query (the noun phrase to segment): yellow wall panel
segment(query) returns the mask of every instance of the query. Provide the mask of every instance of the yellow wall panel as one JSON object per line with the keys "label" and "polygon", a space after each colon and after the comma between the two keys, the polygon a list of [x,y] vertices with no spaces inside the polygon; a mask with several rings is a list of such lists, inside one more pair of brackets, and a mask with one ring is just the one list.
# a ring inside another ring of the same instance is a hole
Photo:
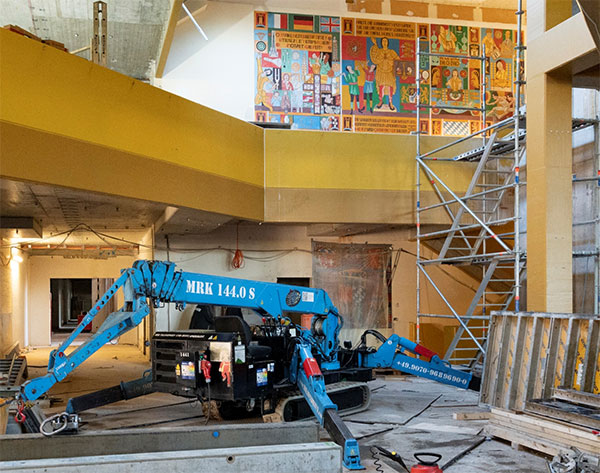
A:
{"label": "yellow wall panel", "polygon": [[[265,130],[265,181],[267,187],[281,188],[390,190],[414,190],[416,175],[415,161],[416,147],[416,137],[407,135],[315,132],[309,131]],[[432,165],[436,173],[450,185],[453,190],[466,190],[473,173],[474,168],[472,163],[448,163],[438,162]],[[422,150],[430,150],[453,140],[449,138],[433,137],[423,137],[422,142]],[[468,150],[473,145],[456,146],[454,152]]]}

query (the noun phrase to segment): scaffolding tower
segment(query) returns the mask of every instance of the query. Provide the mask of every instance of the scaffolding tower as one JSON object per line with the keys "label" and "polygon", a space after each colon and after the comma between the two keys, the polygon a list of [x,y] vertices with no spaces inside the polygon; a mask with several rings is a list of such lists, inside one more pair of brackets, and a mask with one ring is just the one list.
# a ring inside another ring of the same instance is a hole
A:
{"label": "scaffolding tower", "polygon": [[[521,283],[526,271],[526,259],[520,236],[520,199],[525,183],[520,178],[520,170],[524,157],[525,129],[524,110],[522,106],[524,50],[521,31],[523,10],[520,0],[517,14],[517,34],[514,58],[515,80],[513,84],[514,115],[491,125],[487,124],[486,109],[487,76],[485,72],[488,59],[483,45],[479,57],[469,56],[465,59],[481,61],[481,84],[479,108],[437,106],[442,109],[477,110],[482,122],[479,131],[425,153],[421,149],[421,110],[431,108],[430,101],[426,105],[422,103],[421,70],[431,56],[453,57],[457,55],[434,53],[422,49],[420,37],[417,41],[416,61],[417,79],[416,187],[417,197],[416,219],[417,235],[417,342],[421,340],[421,324],[423,320],[438,318],[455,319],[460,324],[443,358],[449,362],[473,368],[485,354],[491,311],[512,309],[520,311]],[[480,282],[466,310],[455,307],[441,286],[432,278],[431,269],[444,265],[455,265]],[[466,192],[457,190],[436,168],[450,163],[461,163],[473,172]],[[421,290],[424,283],[429,283],[448,309],[445,313],[422,312]],[[447,224],[440,224],[440,210],[445,216]],[[425,194],[422,185],[428,186],[430,192]],[[424,248],[433,256],[425,257]],[[463,151],[468,145],[475,146],[467,151]]]}

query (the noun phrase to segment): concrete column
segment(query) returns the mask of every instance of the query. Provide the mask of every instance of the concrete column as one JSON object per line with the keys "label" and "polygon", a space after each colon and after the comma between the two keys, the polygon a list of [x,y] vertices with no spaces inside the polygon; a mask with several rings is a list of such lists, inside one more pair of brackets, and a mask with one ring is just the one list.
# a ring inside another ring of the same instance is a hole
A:
{"label": "concrete column", "polygon": [[[572,199],[571,76],[569,64],[547,72],[542,68],[527,71],[527,220],[528,310],[533,311],[571,313],[572,309]],[[541,40],[546,31],[571,16],[571,2],[563,0],[531,0],[528,4],[528,41]],[[532,58],[530,49],[528,63],[540,58]]]}
{"label": "concrete column", "polygon": [[[10,262],[10,249],[6,250],[2,249],[0,252],[0,337],[0,357],[4,356],[4,350],[8,348],[13,342],[13,331],[12,326],[13,306],[12,279]],[[4,243],[6,240],[0,240]]]}

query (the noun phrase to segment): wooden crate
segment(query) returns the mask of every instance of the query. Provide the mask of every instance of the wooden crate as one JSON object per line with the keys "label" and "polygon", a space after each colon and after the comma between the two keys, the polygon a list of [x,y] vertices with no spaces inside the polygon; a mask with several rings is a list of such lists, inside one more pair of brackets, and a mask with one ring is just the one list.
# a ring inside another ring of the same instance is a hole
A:
{"label": "wooden crate", "polygon": [[550,398],[554,388],[560,386],[586,393],[600,393],[600,317],[586,314],[515,313],[509,312],[497,312],[492,314],[492,319],[488,342],[480,402],[485,405],[506,409],[523,410],[528,400]]}

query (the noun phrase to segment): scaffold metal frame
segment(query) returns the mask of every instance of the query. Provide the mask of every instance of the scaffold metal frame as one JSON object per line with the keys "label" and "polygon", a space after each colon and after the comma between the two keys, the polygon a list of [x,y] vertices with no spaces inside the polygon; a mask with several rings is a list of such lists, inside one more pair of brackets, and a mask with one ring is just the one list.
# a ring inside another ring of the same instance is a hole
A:
{"label": "scaffold metal frame", "polygon": [[[518,2],[513,84],[514,114],[492,125],[487,124],[486,108],[487,80],[486,68],[487,62],[485,47],[481,45],[481,56],[468,58],[481,60],[480,111],[481,126],[478,131],[430,151],[422,152],[421,133],[421,110],[433,107],[422,103],[422,59],[434,56],[457,57],[453,54],[430,53],[421,47],[422,38],[417,38],[416,53],[417,128],[416,135],[416,214],[417,318],[416,331],[417,341],[421,341],[421,321],[430,318],[455,319],[459,323],[457,331],[443,359],[453,363],[472,366],[484,357],[491,310],[520,310],[521,284],[525,269],[525,255],[520,240],[520,194],[525,184],[519,179],[521,162],[524,158],[524,110],[522,96],[525,83],[522,77],[525,49],[522,36],[522,0]],[[454,307],[449,298],[431,276],[429,268],[441,265],[468,265],[481,272],[480,282],[466,311],[462,313]],[[455,191],[434,169],[436,162],[461,162],[478,162],[466,192]],[[424,283],[428,283],[442,300],[451,314],[424,313],[421,309],[421,290]],[[423,232],[423,214],[442,208],[450,221],[446,228]],[[436,257],[427,259],[423,255],[423,246],[433,240],[443,241]],[[431,186],[431,191],[437,200],[434,204],[423,205],[423,185],[425,181]],[[452,148],[467,141],[475,142],[474,148],[467,152],[452,153]],[[501,202],[505,203],[511,194],[513,198],[512,212],[502,216]],[[499,232],[500,226],[513,222],[512,230]],[[452,107],[470,110],[474,107]]]}

